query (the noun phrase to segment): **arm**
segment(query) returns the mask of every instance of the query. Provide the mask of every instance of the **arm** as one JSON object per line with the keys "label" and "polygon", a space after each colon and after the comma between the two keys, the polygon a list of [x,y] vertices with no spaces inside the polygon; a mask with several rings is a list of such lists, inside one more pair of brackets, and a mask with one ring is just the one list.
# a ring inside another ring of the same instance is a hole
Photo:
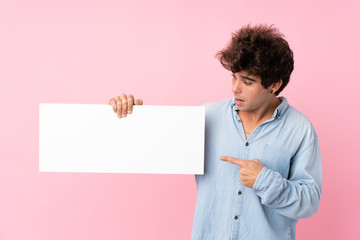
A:
{"label": "arm", "polygon": [[290,169],[290,175],[288,180],[283,178],[278,172],[264,167],[258,176],[253,187],[256,193],[261,199],[261,203],[269,207],[275,208],[277,212],[287,217],[295,219],[310,217],[315,214],[319,206],[322,186],[322,171],[321,158],[318,140],[315,133],[313,140],[293,157]]}

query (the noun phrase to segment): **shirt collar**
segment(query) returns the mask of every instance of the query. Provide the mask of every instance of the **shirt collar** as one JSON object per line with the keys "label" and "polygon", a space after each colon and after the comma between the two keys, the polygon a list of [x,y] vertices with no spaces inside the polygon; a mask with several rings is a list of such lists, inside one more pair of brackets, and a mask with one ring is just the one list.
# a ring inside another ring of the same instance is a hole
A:
{"label": "shirt collar", "polygon": [[[289,105],[287,99],[284,97],[280,97],[278,98],[282,101],[280,105],[276,108],[272,117],[274,118],[278,118],[280,119],[284,112],[285,112]],[[235,103],[235,97],[233,97],[230,105],[232,109],[233,107],[233,111],[237,111],[238,109]]]}

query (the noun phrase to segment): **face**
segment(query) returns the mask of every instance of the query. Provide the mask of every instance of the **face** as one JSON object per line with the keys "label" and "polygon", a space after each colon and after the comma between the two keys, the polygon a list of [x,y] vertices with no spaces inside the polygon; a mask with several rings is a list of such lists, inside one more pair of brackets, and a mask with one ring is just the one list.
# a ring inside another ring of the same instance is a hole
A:
{"label": "face", "polygon": [[275,95],[270,93],[270,90],[264,88],[261,84],[261,79],[259,76],[251,75],[243,71],[241,71],[236,73],[232,74],[233,78],[232,79],[232,90],[234,94],[235,99],[235,103],[240,111],[245,112],[255,112],[267,108]]}

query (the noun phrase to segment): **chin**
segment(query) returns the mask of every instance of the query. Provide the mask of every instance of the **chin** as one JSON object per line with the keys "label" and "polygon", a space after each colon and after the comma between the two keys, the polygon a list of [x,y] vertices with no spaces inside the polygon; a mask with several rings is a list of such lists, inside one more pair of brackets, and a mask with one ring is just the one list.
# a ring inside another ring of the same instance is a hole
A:
{"label": "chin", "polygon": [[243,111],[241,112],[245,112],[249,111],[249,109],[243,106],[241,106],[237,105],[238,110]]}

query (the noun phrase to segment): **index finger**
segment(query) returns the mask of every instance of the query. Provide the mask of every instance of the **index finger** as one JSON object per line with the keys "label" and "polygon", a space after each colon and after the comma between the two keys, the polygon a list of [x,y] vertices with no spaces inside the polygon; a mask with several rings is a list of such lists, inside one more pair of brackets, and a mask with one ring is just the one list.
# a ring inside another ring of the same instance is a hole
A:
{"label": "index finger", "polygon": [[231,157],[226,156],[222,156],[221,155],[220,160],[229,162],[233,164],[240,165],[238,166],[243,166],[246,161],[244,160],[239,159]]}
{"label": "index finger", "polygon": [[130,114],[132,113],[134,102],[134,98],[132,94],[129,94],[127,97],[128,100],[127,113]]}
{"label": "index finger", "polygon": [[128,102],[127,101],[127,96],[125,94],[121,94],[120,97],[120,98],[122,102],[122,109],[121,113],[122,117],[126,117],[127,113]]}
{"label": "index finger", "polygon": [[116,101],[114,98],[111,98],[108,103],[108,104],[112,106],[114,112],[116,113],[117,112]]}

